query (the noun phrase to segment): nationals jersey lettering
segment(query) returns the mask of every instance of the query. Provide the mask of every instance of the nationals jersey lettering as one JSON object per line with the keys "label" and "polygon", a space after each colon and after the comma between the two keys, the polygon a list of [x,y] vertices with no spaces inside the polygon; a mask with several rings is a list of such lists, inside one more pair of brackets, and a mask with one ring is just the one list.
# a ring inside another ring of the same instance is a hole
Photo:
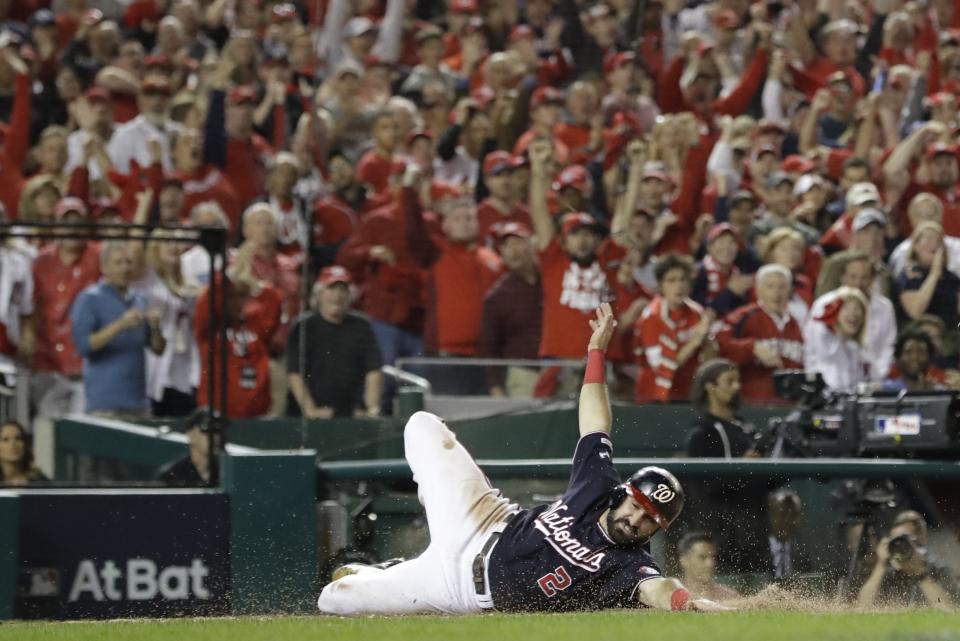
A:
{"label": "nationals jersey lettering", "polygon": [[488,569],[491,594],[495,608],[504,611],[566,611],[620,607],[638,607],[637,587],[644,581],[661,576],[660,570],[644,546],[615,544],[600,526],[600,518],[607,508],[609,494],[621,482],[612,465],[612,445],[607,434],[596,432],[581,438],[575,453],[569,486],[561,498],[550,505],[543,505],[518,513],[508,524],[491,554]]}
{"label": "nationals jersey lettering", "polygon": [[597,572],[604,557],[603,553],[595,551],[578,541],[567,528],[574,522],[574,517],[561,515],[569,509],[560,501],[558,501],[536,519],[534,527],[545,535],[546,540],[563,558],[577,566],[592,572]]}
{"label": "nationals jersey lettering", "polygon": [[796,340],[791,340],[776,338],[768,339],[756,339],[755,344],[763,347],[779,355],[785,359],[797,362],[799,363],[803,361],[803,342]]}
{"label": "nationals jersey lettering", "polygon": [[563,277],[560,304],[583,312],[588,312],[594,310],[609,299],[607,275],[601,268],[599,262],[594,261],[589,267],[583,267],[575,262],[571,262]]}

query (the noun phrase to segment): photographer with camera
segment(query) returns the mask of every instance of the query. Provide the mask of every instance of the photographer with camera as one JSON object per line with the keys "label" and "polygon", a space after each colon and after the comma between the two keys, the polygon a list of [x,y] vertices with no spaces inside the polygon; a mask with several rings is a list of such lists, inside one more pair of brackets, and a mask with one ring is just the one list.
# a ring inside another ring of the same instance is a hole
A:
{"label": "photographer with camera", "polygon": [[[690,481],[688,500],[699,507],[684,520],[689,530],[709,532],[716,537],[717,557],[717,572],[724,573],[763,570],[758,561],[764,557],[764,498],[770,487],[766,481],[733,476]],[[696,413],[693,426],[687,437],[686,451],[689,457],[736,458],[754,458],[762,456],[755,447],[752,427],[744,424],[737,415],[740,404],[740,375],[738,366],[730,360],[716,357],[699,365],[692,384],[691,401]],[[731,528],[729,523],[738,523],[738,528]]]}
{"label": "photographer with camera", "polygon": [[876,550],[876,562],[872,572],[860,590],[858,597],[858,606],[869,607],[878,603],[903,605],[926,603],[932,607],[944,610],[952,610],[956,603],[955,597],[956,587],[948,570],[941,565],[927,549],[927,524],[919,513],[911,510],[902,512],[896,517],[888,535],[878,543]]}

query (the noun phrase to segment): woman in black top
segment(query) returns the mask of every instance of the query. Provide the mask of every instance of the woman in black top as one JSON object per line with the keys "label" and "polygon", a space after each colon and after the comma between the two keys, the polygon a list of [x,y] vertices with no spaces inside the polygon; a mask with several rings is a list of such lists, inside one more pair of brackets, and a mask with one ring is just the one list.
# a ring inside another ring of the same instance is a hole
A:
{"label": "woman in black top", "polygon": [[[902,316],[914,321],[925,314],[932,314],[943,319],[947,327],[955,327],[960,319],[960,278],[948,269],[949,257],[944,242],[943,228],[938,223],[927,221],[918,225],[911,236],[911,243],[905,268],[896,278],[896,300]],[[942,350],[945,355],[954,355],[957,351],[956,332],[947,332]]]}

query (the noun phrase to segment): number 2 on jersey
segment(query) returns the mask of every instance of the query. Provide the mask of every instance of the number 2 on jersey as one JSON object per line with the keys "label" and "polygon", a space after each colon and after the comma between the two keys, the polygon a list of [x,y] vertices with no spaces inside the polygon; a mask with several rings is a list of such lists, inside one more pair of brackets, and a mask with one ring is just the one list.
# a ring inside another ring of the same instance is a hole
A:
{"label": "number 2 on jersey", "polygon": [[537,581],[540,588],[548,598],[556,595],[558,591],[564,590],[572,584],[572,580],[564,566],[558,566],[554,572],[546,574]]}

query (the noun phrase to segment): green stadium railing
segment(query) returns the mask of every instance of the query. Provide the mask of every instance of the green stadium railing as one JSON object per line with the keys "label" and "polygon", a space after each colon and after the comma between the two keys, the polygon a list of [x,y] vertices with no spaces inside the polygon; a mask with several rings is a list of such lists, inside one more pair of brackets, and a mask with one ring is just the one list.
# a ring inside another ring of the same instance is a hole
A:
{"label": "green stadium railing", "polygon": [[[227,431],[227,443],[265,450],[286,450],[304,447],[315,450],[319,461],[361,461],[394,459],[403,457],[402,421],[392,419],[348,419],[302,421],[293,419],[233,420]],[[153,419],[136,424],[84,416],[73,416],[56,422],[54,427],[55,459],[55,477],[69,481],[73,468],[71,461],[78,455],[126,463],[148,472],[185,453],[185,439],[175,433],[182,428],[180,423]],[[450,421],[461,441],[475,457],[486,459],[534,459],[569,458],[578,438],[576,407],[571,401],[475,419]],[[688,404],[639,406],[614,405],[614,435],[616,456],[652,457],[673,456],[681,451],[694,414]],[[769,418],[783,415],[784,408],[744,408],[745,419],[761,425]]]}

